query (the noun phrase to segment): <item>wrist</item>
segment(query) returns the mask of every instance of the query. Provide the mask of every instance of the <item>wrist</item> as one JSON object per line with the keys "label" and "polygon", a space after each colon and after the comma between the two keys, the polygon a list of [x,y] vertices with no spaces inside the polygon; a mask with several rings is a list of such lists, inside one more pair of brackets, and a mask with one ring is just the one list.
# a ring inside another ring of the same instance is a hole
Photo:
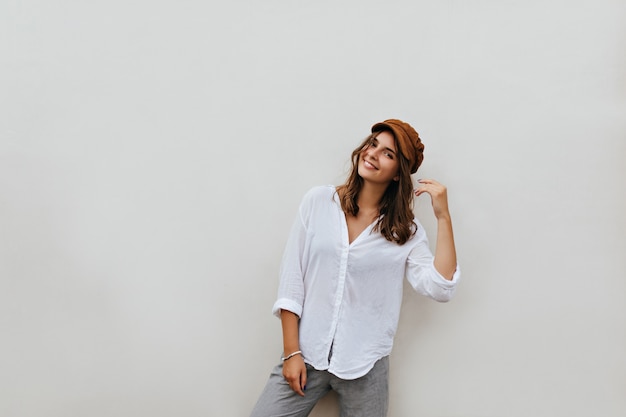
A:
{"label": "wrist", "polygon": [[292,343],[284,343],[283,346],[283,355],[287,355],[293,352],[301,350],[298,341],[295,341],[295,343],[291,342]]}
{"label": "wrist", "polygon": [[287,354],[283,357],[281,357],[281,361],[285,362],[286,361],[294,357],[299,355],[302,356],[302,352],[299,350],[297,350]]}
{"label": "wrist", "polygon": [[447,211],[439,213],[436,214],[436,216],[437,220],[441,222],[442,221],[447,222],[451,222],[451,217],[449,212]]}

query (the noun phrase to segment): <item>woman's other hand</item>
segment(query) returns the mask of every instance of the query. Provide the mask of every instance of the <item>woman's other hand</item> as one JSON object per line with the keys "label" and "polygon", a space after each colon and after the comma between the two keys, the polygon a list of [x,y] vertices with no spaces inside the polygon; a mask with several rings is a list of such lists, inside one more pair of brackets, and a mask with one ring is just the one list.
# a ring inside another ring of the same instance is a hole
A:
{"label": "woman's other hand", "polygon": [[288,359],[283,362],[283,376],[288,383],[292,390],[301,396],[305,396],[304,391],[306,385],[307,375],[307,368],[301,355],[297,355]]}

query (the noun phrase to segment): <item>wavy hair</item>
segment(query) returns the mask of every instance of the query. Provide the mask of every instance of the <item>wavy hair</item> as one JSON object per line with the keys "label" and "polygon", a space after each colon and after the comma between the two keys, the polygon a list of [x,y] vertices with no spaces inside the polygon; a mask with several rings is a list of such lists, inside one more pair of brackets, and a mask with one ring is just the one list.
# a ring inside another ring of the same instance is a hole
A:
{"label": "wavy hair", "polygon": [[[373,230],[378,231],[389,241],[402,245],[415,234],[417,227],[413,221],[414,217],[413,208],[413,185],[411,176],[409,160],[400,152],[398,152],[399,168],[399,180],[390,182],[379,203],[379,218]],[[337,187],[342,209],[345,213],[356,216],[359,211],[357,203],[358,196],[363,186],[363,179],[358,173],[358,163],[362,152],[382,130],[373,132],[352,152],[351,158],[352,168],[345,183]],[[397,140],[394,135],[395,148],[400,150]]]}

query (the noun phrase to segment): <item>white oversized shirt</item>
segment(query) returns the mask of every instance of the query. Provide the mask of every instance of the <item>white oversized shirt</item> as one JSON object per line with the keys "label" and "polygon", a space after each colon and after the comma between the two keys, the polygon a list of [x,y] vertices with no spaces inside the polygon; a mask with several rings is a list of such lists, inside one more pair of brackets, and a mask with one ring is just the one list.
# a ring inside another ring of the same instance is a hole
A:
{"label": "white oversized shirt", "polygon": [[458,266],[451,281],[445,279],[434,268],[432,255],[424,229],[416,219],[417,233],[403,245],[388,241],[378,232],[373,232],[375,222],[366,228],[353,242],[349,243],[347,222],[334,186],[319,186],[312,189],[304,196],[290,234],[282,260],[278,296],[272,311],[278,317],[282,308],[300,316],[299,329],[300,346],[305,362],[319,370],[326,370],[343,379],[356,379],[366,374],[378,360],[391,352],[400,313],[404,276],[417,292],[439,301],[449,301],[461,276]]}

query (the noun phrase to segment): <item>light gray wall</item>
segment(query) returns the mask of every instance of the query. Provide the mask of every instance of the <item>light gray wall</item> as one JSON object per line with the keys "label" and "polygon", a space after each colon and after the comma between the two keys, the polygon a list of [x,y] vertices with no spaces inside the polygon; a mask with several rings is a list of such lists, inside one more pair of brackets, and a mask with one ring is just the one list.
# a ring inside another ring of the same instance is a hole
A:
{"label": "light gray wall", "polygon": [[[269,314],[277,286],[277,270],[285,239],[301,197],[312,185],[343,182],[350,152],[376,121],[395,116],[414,124],[426,144],[425,164],[416,177],[433,177],[447,184],[464,279],[454,301],[441,305],[407,291],[392,361],[390,416],[455,417],[617,417],[626,415],[626,196],[626,3],[620,0],[440,1],[257,1],[237,2],[116,0],[90,1],[9,0],[0,4],[0,415],[16,417],[247,416],[281,350],[279,322]],[[434,223],[427,198],[415,210],[434,239]],[[314,410],[314,416],[336,415],[336,398],[328,397]]]}

